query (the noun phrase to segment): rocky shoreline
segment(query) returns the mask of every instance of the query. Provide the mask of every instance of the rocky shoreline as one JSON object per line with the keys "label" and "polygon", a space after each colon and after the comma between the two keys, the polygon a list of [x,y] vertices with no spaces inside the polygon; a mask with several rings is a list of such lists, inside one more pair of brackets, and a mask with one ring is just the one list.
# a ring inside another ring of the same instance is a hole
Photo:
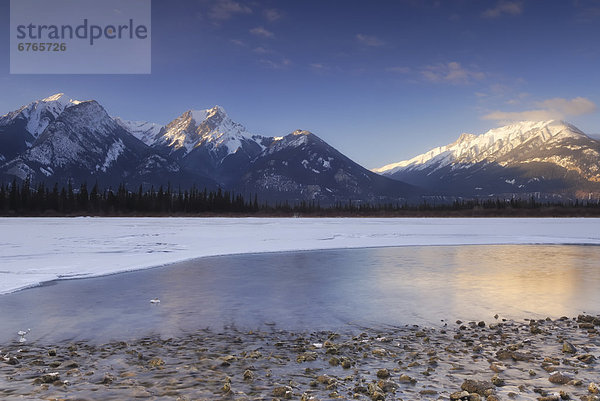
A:
{"label": "rocky shoreline", "polygon": [[599,401],[600,316],[580,315],[576,318],[515,321],[500,320],[497,315],[488,322],[445,322],[434,328],[411,326],[383,329],[348,330],[349,333],[281,331],[272,326],[260,331],[246,331],[228,327],[219,332],[204,330],[177,338],[165,339],[148,337],[131,342],[113,342],[102,345],[81,342],[46,345],[18,341],[0,346],[0,398],[4,400],[40,399],[45,400],[119,400],[130,399],[179,400],[319,400],[342,399],[385,400],[569,400]]}

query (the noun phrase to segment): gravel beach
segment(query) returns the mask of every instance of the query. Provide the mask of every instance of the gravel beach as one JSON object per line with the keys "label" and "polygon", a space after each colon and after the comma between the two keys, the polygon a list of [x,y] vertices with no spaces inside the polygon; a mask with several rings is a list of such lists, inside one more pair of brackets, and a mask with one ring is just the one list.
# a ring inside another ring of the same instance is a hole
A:
{"label": "gravel beach", "polygon": [[230,326],[218,331],[207,329],[169,339],[148,337],[128,342],[115,341],[101,345],[83,341],[42,345],[18,340],[0,346],[0,398],[4,400],[40,399],[47,400],[113,400],[136,399],[172,400],[275,400],[279,399],[314,400],[345,399],[381,400],[560,400],[599,400],[600,373],[597,364],[600,353],[600,316],[580,315],[576,318],[512,321],[496,316],[485,322],[441,322],[438,327],[409,326],[374,330],[356,327],[345,332],[294,332],[278,330],[275,325],[261,331],[243,331]]}

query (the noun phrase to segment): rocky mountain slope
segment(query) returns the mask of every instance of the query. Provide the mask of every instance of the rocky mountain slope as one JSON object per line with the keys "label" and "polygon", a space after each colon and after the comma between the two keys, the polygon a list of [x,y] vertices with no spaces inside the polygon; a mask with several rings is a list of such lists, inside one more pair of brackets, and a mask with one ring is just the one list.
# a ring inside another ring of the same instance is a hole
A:
{"label": "rocky mountain slope", "polygon": [[358,165],[312,133],[300,130],[281,137],[268,137],[250,133],[240,124],[233,121],[222,107],[216,106],[206,110],[188,111],[164,126],[146,122],[131,122],[118,117],[111,118],[97,101],[73,101],[62,93],[30,104],[0,118],[0,144],[4,144],[0,158],[0,180],[9,181],[13,179],[64,183],[70,180],[75,184],[95,181],[107,185],[124,183],[133,189],[138,185],[176,185],[186,188],[220,187],[249,195],[259,193],[262,199],[294,202],[312,200],[328,204],[339,201],[401,202],[419,196],[419,190],[413,186],[380,176]]}
{"label": "rocky mountain slope", "polygon": [[600,192],[600,141],[589,137],[572,125],[562,121],[531,122],[527,121],[493,129],[481,135],[463,134],[454,143],[433,149],[411,159],[387,165],[373,171],[391,178],[437,190],[445,194],[465,196],[487,196],[528,195],[550,197],[597,197]]}

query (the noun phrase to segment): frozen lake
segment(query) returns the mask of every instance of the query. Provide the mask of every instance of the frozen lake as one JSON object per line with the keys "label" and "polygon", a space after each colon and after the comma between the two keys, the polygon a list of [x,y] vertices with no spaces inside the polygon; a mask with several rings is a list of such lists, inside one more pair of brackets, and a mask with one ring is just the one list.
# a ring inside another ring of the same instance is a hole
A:
{"label": "frozen lake", "polygon": [[584,218],[339,218],[46,218],[0,218],[0,295],[59,278],[90,277],[163,265],[206,256],[267,252],[352,248],[435,245],[544,244],[600,244],[600,219]]}
{"label": "frozen lake", "polygon": [[[370,327],[374,328],[408,324],[440,325],[442,319],[451,322],[457,319],[493,321],[494,314],[513,319],[571,316],[584,312],[600,314],[600,268],[600,247],[569,245],[480,245],[476,246],[426,246],[254,254],[203,258],[166,267],[80,280],[60,280],[38,287],[0,297],[0,343],[16,339],[16,331],[31,328],[28,340],[47,342],[71,339],[89,339],[99,341],[134,338],[153,333],[171,336],[208,327],[218,330],[230,324],[246,330],[271,327],[301,331]],[[160,297],[160,305],[151,305],[149,299]]]}

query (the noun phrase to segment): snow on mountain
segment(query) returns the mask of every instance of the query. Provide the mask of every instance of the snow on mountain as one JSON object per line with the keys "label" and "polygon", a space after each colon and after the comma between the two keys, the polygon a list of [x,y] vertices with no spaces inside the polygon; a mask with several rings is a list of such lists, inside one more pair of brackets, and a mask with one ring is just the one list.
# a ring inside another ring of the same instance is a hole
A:
{"label": "snow on mountain", "polygon": [[475,164],[483,161],[490,162],[497,162],[501,165],[507,165],[509,161],[500,159],[515,149],[530,142],[536,141],[549,146],[562,140],[587,138],[584,133],[575,127],[562,121],[551,120],[538,122],[528,121],[521,122],[490,130],[481,135],[464,133],[454,142],[448,145],[436,148],[410,159],[386,165],[372,171],[386,175],[391,175],[404,170],[422,170],[432,167],[438,169],[446,166],[458,164]]}
{"label": "snow on mountain", "polygon": [[123,128],[137,138],[146,144],[146,145],[151,146],[155,142],[157,137],[164,126],[156,123],[147,122],[143,121],[132,121],[124,120],[119,117],[114,117],[114,121]]}
{"label": "snow on mountain", "polygon": [[6,173],[24,180],[27,176],[34,178],[41,173],[48,178],[56,174],[74,177],[86,177],[101,173],[106,173],[115,168],[114,172],[120,175],[124,167],[128,167],[140,162],[147,154],[146,147],[136,139],[132,137],[112,119],[96,101],[84,101],[68,107],[53,121],[52,121],[29,149],[18,157],[2,166]]}
{"label": "snow on mountain", "polygon": [[387,165],[373,171],[385,176],[445,194],[460,196],[532,196],[551,198],[558,197],[596,198],[600,196],[600,141],[591,138],[572,125],[562,121],[544,121],[538,122],[526,121],[493,129],[481,135],[463,134],[454,143],[433,149],[411,159]]}
{"label": "snow on mountain", "polygon": [[257,192],[263,196],[281,200],[316,200],[324,204],[347,199],[359,199],[375,202],[385,199],[396,201],[404,200],[416,193],[416,188],[406,184],[380,176],[362,167],[344,155],[311,132],[303,130],[297,130],[285,136],[272,138],[267,147],[245,168],[237,187],[243,192]]}
{"label": "snow on mountain", "polygon": [[177,152],[182,158],[195,148],[203,146],[213,151],[224,150],[226,155],[236,153],[242,146],[244,141],[249,141],[257,143],[263,148],[262,142],[264,137],[249,133],[244,126],[231,120],[223,108],[218,105],[210,109],[186,112],[166,126],[161,136],[156,142],[171,149],[171,153]]}
{"label": "snow on mountain", "polygon": [[46,128],[54,120],[66,109],[82,102],[72,99],[63,93],[59,93],[48,97],[44,99],[33,102],[17,110],[0,117],[0,126],[6,126],[18,119],[26,121],[26,130],[36,139]]}

